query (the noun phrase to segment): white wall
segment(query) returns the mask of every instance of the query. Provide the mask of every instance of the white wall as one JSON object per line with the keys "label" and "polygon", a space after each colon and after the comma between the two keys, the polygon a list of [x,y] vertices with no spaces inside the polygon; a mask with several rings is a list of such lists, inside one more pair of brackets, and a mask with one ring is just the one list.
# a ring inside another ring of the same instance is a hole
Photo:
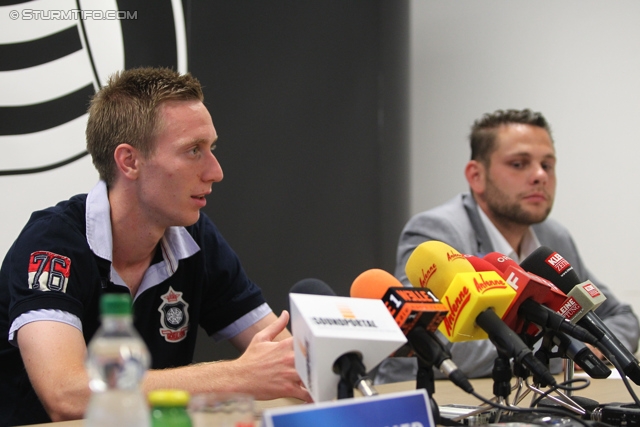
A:
{"label": "white wall", "polygon": [[542,112],[551,124],[558,157],[558,185],[556,202],[551,215],[570,229],[590,270],[613,289],[618,297],[633,304],[636,313],[640,314],[640,289],[636,286],[635,270],[638,260],[635,243],[640,239],[638,220],[640,197],[636,185],[640,181],[638,163],[640,144],[636,123],[640,122],[640,2],[633,0],[547,0],[525,1],[499,0],[413,0],[411,6],[411,73],[412,143],[411,176],[412,214],[430,208],[467,189],[462,170],[470,154],[467,139],[471,124],[484,113],[507,108],[529,108]]}

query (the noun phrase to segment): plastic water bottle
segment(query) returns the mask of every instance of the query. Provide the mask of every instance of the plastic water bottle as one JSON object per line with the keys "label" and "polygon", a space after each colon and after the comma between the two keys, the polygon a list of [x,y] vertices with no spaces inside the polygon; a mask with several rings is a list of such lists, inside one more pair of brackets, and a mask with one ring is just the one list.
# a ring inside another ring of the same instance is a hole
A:
{"label": "plastic water bottle", "polygon": [[188,392],[182,390],[168,389],[150,391],[148,396],[148,400],[151,406],[151,427],[192,427],[192,422],[189,414],[187,410],[187,406],[189,402],[190,396]]}
{"label": "plastic water bottle", "polygon": [[131,310],[131,297],[127,294],[104,294],[100,302],[102,324],[89,344],[86,366],[90,379],[89,384],[92,394],[85,416],[85,427],[150,427],[149,408],[146,399],[139,386],[142,379],[150,364],[150,357],[147,347],[133,325]]}

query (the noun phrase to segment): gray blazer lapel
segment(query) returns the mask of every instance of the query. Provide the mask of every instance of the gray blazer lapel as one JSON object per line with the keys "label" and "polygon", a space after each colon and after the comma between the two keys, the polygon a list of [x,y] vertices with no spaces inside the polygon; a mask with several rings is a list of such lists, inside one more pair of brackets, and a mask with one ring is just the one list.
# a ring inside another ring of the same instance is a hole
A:
{"label": "gray blazer lapel", "polygon": [[476,201],[471,194],[463,194],[463,205],[472,226],[475,232],[476,238],[476,254],[471,254],[480,257],[494,251],[491,241],[479,215],[477,209],[478,209]]}

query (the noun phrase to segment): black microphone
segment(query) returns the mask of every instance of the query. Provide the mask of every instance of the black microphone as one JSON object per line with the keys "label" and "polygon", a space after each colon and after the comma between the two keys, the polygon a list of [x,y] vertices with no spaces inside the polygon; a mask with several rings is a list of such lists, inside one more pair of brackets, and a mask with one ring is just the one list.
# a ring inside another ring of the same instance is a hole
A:
{"label": "black microphone", "polygon": [[532,300],[528,299],[523,302],[519,307],[518,314],[522,316],[529,321],[534,323],[544,328],[549,329],[555,332],[562,332],[576,339],[595,346],[597,343],[597,338],[586,329],[578,325],[574,325],[566,318],[557,313],[551,309]]}
{"label": "black microphone", "polygon": [[323,281],[319,279],[313,278],[307,278],[299,281],[294,284],[290,289],[289,293],[296,293],[318,295],[337,296],[331,287]]}
{"label": "black microphone", "polygon": [[558,347],[558,351],[575,362],[579,366],[592,378],[601,379],[609,377],[611,371],[602,360],[601,360],[582,342],[572,337],[556,331],[551,338],[551,341]]}
{"label": "black microphone", "polygon": [[[614,358],[627,376],[638,385],[640,385],[640,365],[633,355],[613,334],[596,313],[588,312],[576,322],[596,337],[597,341],[595,345],[614,364]],[[573,268],[561,255],[547,247],[541,246],[526,258],[521,264],[522,268],[550,281],[567,294],[581,282]]]}
{"label": "black microphone", "polygon": [[[289,293],[309,294],[314,295],[337,296],[333,290],[328,284],[321,280],[316,278],[305,278],[295,283],[290,289]],[[291,308],[289,306],[289,312],[291,312]]]}

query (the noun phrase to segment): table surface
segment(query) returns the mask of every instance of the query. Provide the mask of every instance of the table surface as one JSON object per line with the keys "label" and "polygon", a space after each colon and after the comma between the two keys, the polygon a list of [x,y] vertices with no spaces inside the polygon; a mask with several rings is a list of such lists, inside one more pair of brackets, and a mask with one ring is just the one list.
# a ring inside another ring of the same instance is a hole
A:
{"label": "table surface", "polygon": [[[620,377],[612,374],[613,378],[596,380],[590,379],[590,385],[583,390],[575,391],[572,395],[593,399],[601,403],[624,402],[631,403],[633,399]],[[437,380],[435,384],[435,392],[432,396],[439,405],[456,404],[478,406],[482,404],[476,397],[461,390],[447,380]],[[493,381],[489,378],[470,380],[477,393],[488,399],[493,398]],[[376,388],[380,394],[391,393],[415,389],[415,382],[401,382],[391,384],[377,385]],[[283,398],[274,400],[256,402],[260,414],[264,409],[301,404],[300,400]],[[28,427],[83,427],[83,420],[32,425]],[[636,394],[640,396],[640,387],[630,382],[632,388]],[[527,406],[531,400],[530,396],[517,406]],[[516,380],[512,378],[512,385],[516,386]],[[562,376],[557,376],[558,382],[562,380]],[[360,397],[359,392],[355,391],[356,397]],[[584,378],[577,374],[575,378]],[[510,396],[511,400],[515,394],[514,392]],[[256,426],[261,425],[258,420]],[[580,381],[580,385],[585,384]]]}

